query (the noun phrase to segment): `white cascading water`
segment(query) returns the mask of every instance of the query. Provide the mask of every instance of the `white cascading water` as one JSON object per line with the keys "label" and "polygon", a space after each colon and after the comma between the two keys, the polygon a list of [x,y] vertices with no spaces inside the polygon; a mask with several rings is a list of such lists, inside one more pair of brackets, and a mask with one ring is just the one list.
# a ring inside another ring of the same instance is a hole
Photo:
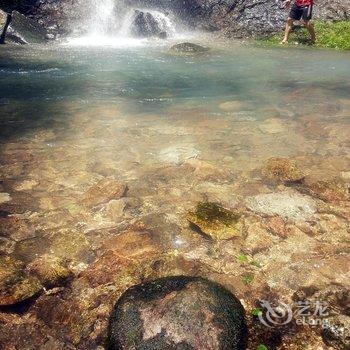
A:
{"label": "white cascading water", "polygon": [[90,34],[103,35],[107,35],[116,28],[116,19],[114,10],[115,8],[115,0],[105,0],[101,1],[90,1],[91,5],[90,4],[91,17],[89,21]]}
{"label": "white cascading water", "polygon": [[[84,30],[84,34],[70,39],[68,42],[69,45],[83,46],[116,46],[120,47],[127,46],[140,46],[150,41],[144,38],[134,38],[131,34],[131,28],[135,15],[135,9],[133,8],[127,10],[118,8],[117,10],[118,0],[87,0],[85,3],[86,15],[80,26]],[[154,17],[162,31],[166,32],[169,38],[173,38],[177,37],[177,31],[175,21],[168,15],[156,10],[142,9],[137,10],[148,12]]]}

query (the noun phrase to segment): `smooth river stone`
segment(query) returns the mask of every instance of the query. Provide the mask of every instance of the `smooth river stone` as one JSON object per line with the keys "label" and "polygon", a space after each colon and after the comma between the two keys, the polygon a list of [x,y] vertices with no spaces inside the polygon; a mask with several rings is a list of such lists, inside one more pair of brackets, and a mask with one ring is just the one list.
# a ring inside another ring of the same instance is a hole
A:
{"label": "smooth river stone", "polygon": [[155,349],[160,350],[191,350],[216,350],[220,349],[233,350],[246,350],[247,336],[247,329],[245,321],[245,313],[242,305],[236,297],[217,283],[198,277],[175,276],[163,278],[150,282],[132,287],[125,292],[117,302],[111,315],[108,334],[107,350]]}
{"label": "smooth river stone", "polygon": [[311,198],[292,191],[284,191],[275,193],[263,194],[247,198],[246,203],[247,207],[253,211],[259,213],[270,216],[274,216],[277,215],[287,219],[296,220],[305,220],[313,217],[316,212],[316,202]]}

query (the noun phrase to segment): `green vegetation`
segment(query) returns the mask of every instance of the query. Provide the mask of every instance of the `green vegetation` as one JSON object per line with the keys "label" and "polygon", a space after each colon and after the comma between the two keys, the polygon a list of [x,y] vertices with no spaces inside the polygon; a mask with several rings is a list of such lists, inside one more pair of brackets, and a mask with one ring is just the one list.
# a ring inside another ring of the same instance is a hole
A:
{"label": "green vegetation", "polygon": [[[329,48],[345,50],[350,50],[350,21],[329,22],[321,21],[315,21],[314,24],[317,38],[316,42],[315,47],[324,48]],[[288,46],[296,45],[310,45],[309,35],[306,29],[302,27],[294,27],[294,29],[290,37]],[[261,44],[271,46],[279,45],[283,37],[283,31],[281,33],[266,39],[258,40]]]}
{"label": "green vegetation", "polygon": [[242,263],[248,263],[248,256],[244,254],[240,254],[239,256],[238,254],[237,260]]}
{"label": "green vegetation", "polygon": [[243,275],[242,278],[243,283],[247,285],[252,283],[254,278],[254,276],[250,274],[245,274],[247,275]]}
{"label": "green vegetation", "polygon": [[268,349],[265,345],[261,344],[257,347],[257,349],[255,350],[268,350]]}
{"label": "green vegetation", "polygon": [[259,308],[254,308],[251,313],[252,313],[253,316],[257,316],[262,315],[262,310]]}

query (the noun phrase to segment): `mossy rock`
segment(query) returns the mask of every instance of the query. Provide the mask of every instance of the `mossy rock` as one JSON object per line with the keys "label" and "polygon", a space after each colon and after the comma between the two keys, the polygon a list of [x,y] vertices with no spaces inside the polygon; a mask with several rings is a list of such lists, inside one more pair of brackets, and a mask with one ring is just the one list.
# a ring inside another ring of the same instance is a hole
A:
{"label": "mossy rock", "polygon": [[207,236],[215,240],[226,240],[241,235],[243,226],[241,220],[241,215],[232,212],[215,203],[209,202],[201,202],[197,204],[195,211],[189,211],[187,215],[187,219],[192,227]]}
{"label": "mossy rock", "polygon": [[299,169],[295,163],[287,158],[274,157],[269,159],[265,165],[262,170],[262,175],[267,179],[272,180],[278,182],[282,182],[286,184],[295,183],[299,183],[303,181],[306,175]]}
{"label": "mossy rock", "polygon": [[158,279],[154,281],[133,286],[124,293],[117,302],[113,310],[110,318],[106,350],[155,350],[215,350],[219,349],[234,350],[245,350],[247,345],[247,328],[245,320],[245,311],[239,300],[230,292],[218,284],[200,277],[174,276]]}
{"label": "mossy rock", "polygon": [[28,276],[24,273],[24,265],[20,260],[16,260],[9,256],[0,256],[0,306],[6,306],[15,304],[21,302],[34,296],[38,294],[42,290],[42,286],[40,282],[36,277]]}
{"label": "mossy rock", "polygon": [[170,49],[170,51],[174,53],[187,54],[197,54],[204,53],[209,51],[209,48],[196,44],[187,42],[183,42],[185,43],[180,43],[172,46]]}

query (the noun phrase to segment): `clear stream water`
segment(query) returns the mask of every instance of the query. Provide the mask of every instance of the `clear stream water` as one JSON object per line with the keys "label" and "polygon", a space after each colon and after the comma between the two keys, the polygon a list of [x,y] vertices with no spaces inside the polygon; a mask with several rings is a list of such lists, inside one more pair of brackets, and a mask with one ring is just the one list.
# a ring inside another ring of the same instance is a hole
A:
{"label": "clear stream water", "polygon": [[[142,215],[148,212],[176,212],[190,200],[192,206],[196,201],[189,194],[211,181],[214,185],[218,182],[210,177],[199,177],[197,172],[183,174],[183,164],[195,158],[219,170],[229,172],[238,194],[251,195],[260,192],[252,184],[256,178],[256,171],[269,157],[284,156],[302,159],[309,169],[315,168],[324,177],[336,175],[345,169],[346,156],[349,152],[350,80],[350,52],[304,49],[266,49],[247,44],[208,41],[201,42],[211,47],[211,51],[203,55],[186,56],[173,54],[169,50],[171,42],[144,43],[134,47],[80,47],[63,45],[35,46],[6,46],[0,48],[0,82],[1,192],[9,194],[11,201],[3,194],[3,210],[11,212],[35,211],[41,214],[41,222],[55,222],[55,229],[65,227],[69,222],[82,220],[79,209],[79,198],[87,188],[102,178],[110,176],[122,179],[128,183],[130,196],[142,197],[146,204],[134,215]],[[89,229],[111,225],[110,220],[96,214],[93,218],[85,218]],[[30,249],[20,248],[20,256],[44,249],[43,245],[31,243]],[[65,246],[59,253],[68,256],[74,254]],[[332,167],[322,161],[330,159],[339,161]]]}

